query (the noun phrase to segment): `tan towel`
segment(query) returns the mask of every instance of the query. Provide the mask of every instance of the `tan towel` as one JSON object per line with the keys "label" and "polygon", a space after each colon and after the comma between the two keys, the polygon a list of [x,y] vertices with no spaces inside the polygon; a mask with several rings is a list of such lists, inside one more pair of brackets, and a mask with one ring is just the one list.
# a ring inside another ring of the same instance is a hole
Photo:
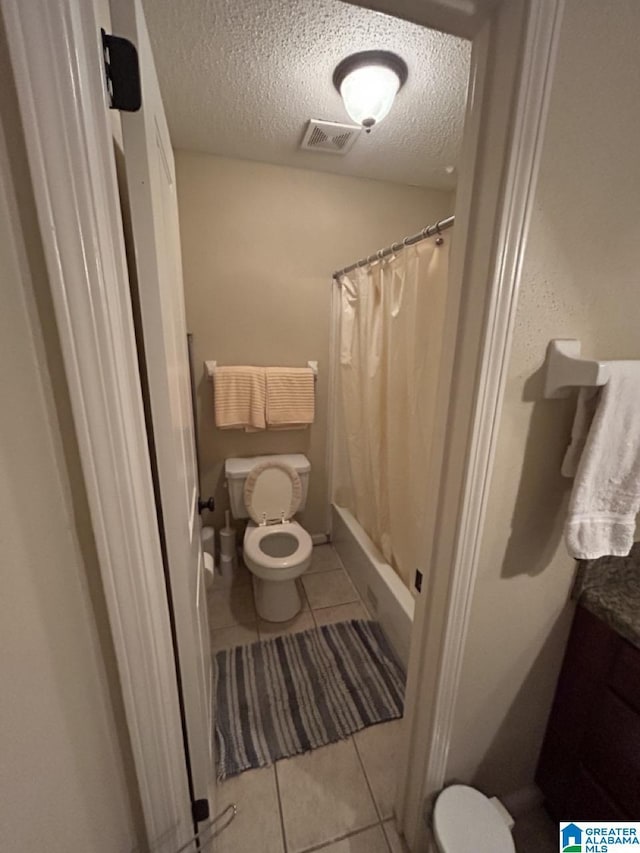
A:
{"label": "tan towel", "polygon": [[314,372],[309,368],[293,368],[271,367],[266,369],[266,418],[268,427],[274,429],[293,429],[304,428],[313,423],[315,412],[315,401]]}
{"label": "tan towel", "polygon": [[244,429],[248,431],[257,431],[266,427],[265,417],[266,389],[265,369],[260,367],[246,366],[226,366],[214,368],[215,423],[219,429]]}

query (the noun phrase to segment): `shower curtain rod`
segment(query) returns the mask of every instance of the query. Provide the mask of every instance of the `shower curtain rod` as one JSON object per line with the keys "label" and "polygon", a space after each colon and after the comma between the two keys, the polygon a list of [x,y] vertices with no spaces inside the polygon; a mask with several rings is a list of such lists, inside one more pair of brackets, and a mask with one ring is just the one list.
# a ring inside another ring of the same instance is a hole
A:
{"label": "shower curtain rod", "polygon": [[394,253],[407,246],[415,244],[436,234],[438,234],[454,225],[455,217],[452,215],[424,228],[419,232],[411,236],[404,238],[401,242],[395,243],[388,247],[373,254],[359,260],[352,264],[334,272],[332,278],[336,280],[341,276],[355,269],[384,258]]}

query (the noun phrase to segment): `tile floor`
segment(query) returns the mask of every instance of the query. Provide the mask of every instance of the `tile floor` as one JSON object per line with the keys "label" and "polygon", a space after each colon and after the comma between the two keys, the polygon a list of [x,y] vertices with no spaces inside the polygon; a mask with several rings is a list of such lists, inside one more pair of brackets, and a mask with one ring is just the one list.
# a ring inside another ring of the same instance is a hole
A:
{"label": "tile floor", "polygon": [[[393,721],[362,730],[345,740],[218,783],[213,798],[217,813],[233,801],[239,806],[236,818],[217,838],[217,853],[307,853],[314,850],[324,853],[406,853],[407,849],[397,832],[393,818],[395,783],[393,772],[400,721]],[[303,609],[292,622],[276,624],[262,621],[255,611],[251,574],[241,565],[230,588],[217,577],[208,593],[212,653],[225,648],[336,622],[369,616],[332,546],[315,546],[312,564],[300,581]],[[517,853],[552,853],[557,850],[557,827],[541,808],[519,819],[513,832]]]}
{"label": "tile floor", "polygon": [[214,653],[220,649],[307,629],[339,621],[370,617],[343,567],[337,554],[330,544],[314,547],[311,566],[299,582],[304,608],[292,621],[284,623],[269,623],[259,618],[255,610],[251,573],[243,566],[239,567],[231,587],[225,585],[218,575],[214,581],[208,595],[209,620],[211,632],[211,648]]}
{"label": "tile floor", "polygon": [[[233,801],[239,806],[236,818],[217,838],[217,853],[303,853],[320,850],[324,853],[402,853],[406,850],[396,830],[392,815],[395,786],[393,770],[400,721],[393,721],[363,730],[350,738],[305,754],[276,762],[273,766],[247,772],[218,784],[214,796],[216,813]],[[292,622],[277,625],[260,620],[255,611],[250,572],[241,566],[231,588],[216,580],[208,594],[212,651],[353,618],[370,618],[333,548],[329,545],[314,547],[312,564],[300,581],[304,608]]]}
{"label": "tile floor", "polygon": [[[363,750],[359,735],[276,763],[272,766],[246,772],[216,785],[213,795],[216,813],[234,801],[239,809],[236,818],[217,838],[217,853],[303,853],[320,850],[324,853],[405,853],[406,849],[396,830],[392,814],[392,803],[394,792],[394,737],[398,732],[399,720],[366,729],[368,744]],[[378,749],[386,755],[378,761],[371,761],[371,753]]]}

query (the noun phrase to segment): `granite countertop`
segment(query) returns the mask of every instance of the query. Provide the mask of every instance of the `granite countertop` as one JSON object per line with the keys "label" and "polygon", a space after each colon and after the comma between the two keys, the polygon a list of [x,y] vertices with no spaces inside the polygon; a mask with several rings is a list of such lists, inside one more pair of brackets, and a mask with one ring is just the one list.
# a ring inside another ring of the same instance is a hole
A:
{"label": "granite countertop", "polygon": [[608,556],[593,560],[580,562],[573,593],[573,597],[583,606],[606,623],[620,635],[640,649],[640,543],[636,543],[628,557],[618,557]]}

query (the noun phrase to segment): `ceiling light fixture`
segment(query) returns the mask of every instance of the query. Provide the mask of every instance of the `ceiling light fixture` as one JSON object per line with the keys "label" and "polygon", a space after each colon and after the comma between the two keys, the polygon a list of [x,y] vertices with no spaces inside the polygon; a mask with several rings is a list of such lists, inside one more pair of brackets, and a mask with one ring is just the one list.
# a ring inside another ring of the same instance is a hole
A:
{"label": "ceiling light fixture", "polygon": [[353,121],[361,125],[369,132],[373,126],[383,120],[389,113],[396,95],[408,78],[408,69],[404,60],[392,52],[375,50],[356,53],[347,57],[338,64],[333,75],[333,83],[343,100],[347,112]]}

